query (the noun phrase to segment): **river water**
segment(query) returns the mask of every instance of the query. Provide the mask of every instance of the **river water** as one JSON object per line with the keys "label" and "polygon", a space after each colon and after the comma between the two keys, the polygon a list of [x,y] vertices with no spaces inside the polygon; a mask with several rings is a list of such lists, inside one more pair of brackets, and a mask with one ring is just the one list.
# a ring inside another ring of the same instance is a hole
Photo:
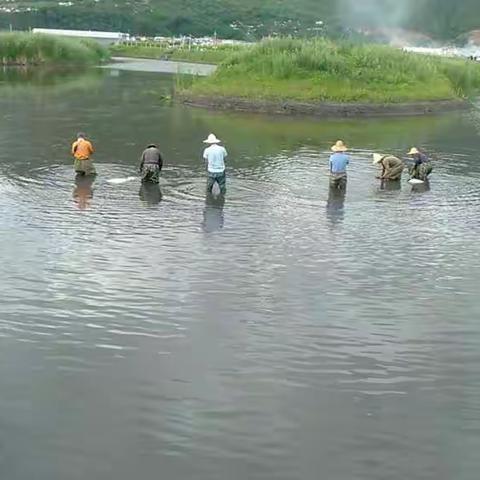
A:
{"label": "river water", "polygon": [[[479,116],[474,112],[426,118],[318,121],[208,112],[168,104],[173,78],[149,73],[101,70],[78,76],[6,72],[0,84],[0,478],[7,480],[148,480],[152,479],[233,480],[334,480],[477,479],[480,466],[480,324]],[[370,159],[373,151],[401,154],[414,144],[424,147],[436,158],[430,189],[414,190],[404,180],[400,189],[380,188]],[[230,151],[226,201],[206,199],[201,142],[213,130]],[[136,175],[136,162],[144,145],[158,141],[167,161],[159,190],[141,189],[137,180],[115,186],[106,180]],[[68,148],[77,130],[85,130],[95,143],[98,176],[93,184],[74,182]],[[328,147],[341,137],[354,149],[346,198],[329,195],[327,171]]]}

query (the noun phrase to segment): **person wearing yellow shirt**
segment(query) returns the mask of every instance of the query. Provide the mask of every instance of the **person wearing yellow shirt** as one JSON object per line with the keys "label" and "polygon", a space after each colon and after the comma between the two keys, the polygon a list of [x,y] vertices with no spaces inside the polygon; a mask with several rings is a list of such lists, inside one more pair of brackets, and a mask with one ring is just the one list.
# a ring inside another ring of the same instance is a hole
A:
{"label": "person wearing yellow shirt", "polygon": [[87,175],[96,175],[96,171],[92,161],[91,156],[94,152],[94,150],[91,142],[87,140],[84,133],[78,133],[76,141],[72,145],[71,152],[74,157],[74,169],[77,174],[82,176]]}

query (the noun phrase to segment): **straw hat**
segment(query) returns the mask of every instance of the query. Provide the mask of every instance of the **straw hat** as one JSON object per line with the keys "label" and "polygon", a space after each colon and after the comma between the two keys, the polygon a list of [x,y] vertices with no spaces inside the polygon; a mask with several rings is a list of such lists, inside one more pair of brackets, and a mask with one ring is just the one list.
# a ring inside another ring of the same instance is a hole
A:
{"label": "straw hat", "polygon": [[221,139],[220,141],[213,133],[211,133],[206,140],[203,141],[203,143],[210,144],[216,144],[221,143]]}
{"label": "straw hat", "polygon": [[373,156],[373,164],[375,165],[380,163],[385,157],[386,156],[376,153],[374,153]]}
{"label": "straw hat", "polygon": [[331,149],[334,152],[346,152],[348,149],[342,140],[338,140],[335,145],[332,146]]}
{"label": "straw hat", "polygon": [[408,153],[408,155],[415,155],[420,153],[418,149],[416,147],[412,147]]}

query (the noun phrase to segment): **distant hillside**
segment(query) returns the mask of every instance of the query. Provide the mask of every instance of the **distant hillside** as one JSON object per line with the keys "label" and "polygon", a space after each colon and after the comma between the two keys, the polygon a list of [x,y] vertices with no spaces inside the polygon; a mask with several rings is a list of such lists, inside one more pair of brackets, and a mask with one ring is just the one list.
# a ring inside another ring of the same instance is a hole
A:
{"label": "distant hillside", "polygon": [[325,33],[332,36],[348,34],[351,30],[361,27],[387,28],[392,27],[405,27],[440,39],[451,39],[468,31],[480,28],[480,11],[477,0],[245,0],[55,0],[0,0],[0,28],[28,29],[34,26],[84,29],[98,29],[123,31],[135,34],[158,35],[170,35],[189,34],[198,36],[216,34],[221,37],[253,39],[272,34],[316,35]]}

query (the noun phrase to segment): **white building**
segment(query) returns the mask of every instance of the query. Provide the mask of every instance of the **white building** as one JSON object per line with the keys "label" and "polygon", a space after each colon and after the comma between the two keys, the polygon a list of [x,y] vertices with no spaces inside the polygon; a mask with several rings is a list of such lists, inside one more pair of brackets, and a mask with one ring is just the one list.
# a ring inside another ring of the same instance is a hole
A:
{"label": "white building", "polygon": [[97,41],[103,45],[108,45],[128,40],[130,36],[124,33],[116,32],[89,31],[77,30],[48,29],[48,28],[34,28],[32,33],[37,33],[74,38],[85,39],[89,39]]}

